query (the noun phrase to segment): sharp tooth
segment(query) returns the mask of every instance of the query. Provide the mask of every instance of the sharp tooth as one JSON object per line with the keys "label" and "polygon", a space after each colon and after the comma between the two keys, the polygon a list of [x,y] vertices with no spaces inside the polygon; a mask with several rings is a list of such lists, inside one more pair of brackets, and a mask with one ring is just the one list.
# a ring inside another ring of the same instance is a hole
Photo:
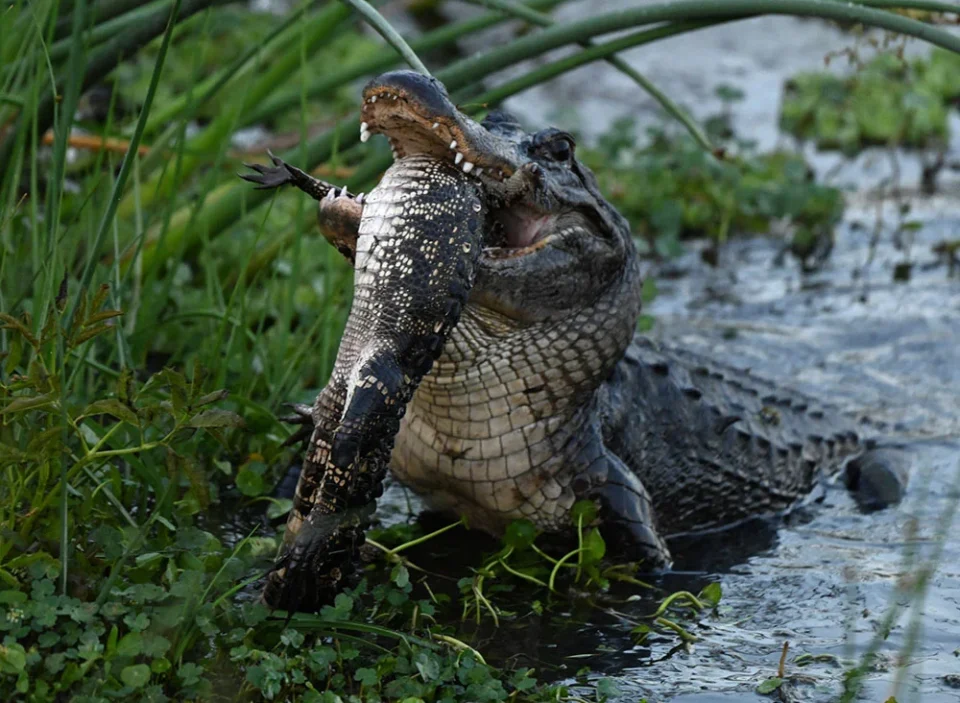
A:
{"label": "sharp tooth", "polygon": [[439,127],[440,126],[438,122],[434,122],[432,126],[433,131],[434,130],[437,130]]}
{"label": "sharp tooth", "polygon": [[462,168],[463,172],[468,173],[474,168],[474,164],[468,161],[463,164]]}
{"label": "sharp tooth", "polygon": [[358,204],[362,204],[364,196],[364,193],[361,193],[356,196],[355,200]]}
{"label": "sharp tooth", "polygon": [[360,140],[362,143],[366,143],[369,139],[371,135],[371,132],[367,131],[362,131],[360,135]]}
{"label": "sharp tooth", "polygon": [[450,144],[449,147],[451,150],[455,150],[457,145],[457,143],[454,139]]}
{"label": "sharp tooth", "polygon": [[370,103],[375,103],[377,100],[377,96],[375,95],[370,98]]}
{"label": "sharp tooth", "polygon": [[335,187],[334,187],[329,190],[324,198],[326,200],[333,200],[335,197]]}
{"label": "sharp tooth", "polygon": [[349,197],[349,194],[347,189],[345,185],[341,191],[338,195],[338,197]]}
{"label": "sharp tooth", "polygon": [[361,122],[360,129],[361,133],[366,132],[369,128],[369,126],[367,122]]}
{"label": "sharp tooth", "polygon": [[460,164],[464,157],[462,153],[458,152],[457,151],[455,158],[455,164]]}
{"label": "sharp tooth", "polygon": [[483,170],[482,168],[481,168],[477,168],[475,172],[475,175],[480,176]]}

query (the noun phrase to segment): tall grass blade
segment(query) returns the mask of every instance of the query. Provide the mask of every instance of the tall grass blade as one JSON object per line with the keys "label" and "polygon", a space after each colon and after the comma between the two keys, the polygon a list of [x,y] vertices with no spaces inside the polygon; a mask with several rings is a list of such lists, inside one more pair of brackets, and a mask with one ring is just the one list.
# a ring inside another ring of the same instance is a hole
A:
{"label": "tall grass blade", "polygon": [[[625,61],[616,56],[606,56],[606,61],[632,80],[656,100],[667,113],[682,124],[700,146],[710,153],[717,153],[716,149],[702,129],[691,116],[648,79]],[[551,26],[555,23],[552,18],[535,10],[510,0],[469,0],[470,2],[503,11],[541,27]],[[591,41],[580,42],[581,46],[588,48],[594,45]]]}
{"label": "tall grass blade", "polygon": [[[182,0],[175,0],[167,25],[154,67],[149,86],[140,113],[135,130],[113,186],[107,207],[102,217],[87,261],[80,277],[79,290],[86,290],[90,282],[104,238],[114,218],[119,201],[134,161],[137,157],[137,151],[157,89],[174,28],[179,18]],[[69,328],[80,297],[75,297],[64,319],[64,326]]]}
{"label": "tall grass blade", "polygon": [[364,18],[391,46],[393,46],[409,65],[419,72],[428,76],[432,75],[403,38],[376,9],[365,0],[341,0],[361,14]]}

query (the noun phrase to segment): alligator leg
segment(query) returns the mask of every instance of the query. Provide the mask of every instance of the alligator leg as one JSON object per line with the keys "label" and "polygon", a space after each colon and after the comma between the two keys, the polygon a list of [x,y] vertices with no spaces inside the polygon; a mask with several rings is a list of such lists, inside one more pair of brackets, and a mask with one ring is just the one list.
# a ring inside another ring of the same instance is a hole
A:
{"label": "alligator leg", "polygon": [[253,170],[256,174],[239,174],[240,178],[256,184],[259,190],[277,188],[288,184],[293,185],[318,202],[318,223],[324,237],[352,264],[354,260],[360,221],[362,215],[363,193],[353,197],[348,193],[346,187],[340,187],[315,178],[302,170],[285,162],[281,159],[268,151],[274,166],[270,167],[260,164],[243,164]]}
{"label": "alligator leg", "polygon": [[282,443],[282,447],[292,446],[305,441],[310,437],[314,427],[314,422],[311,405],[299,403],[286,403],[285,405],[293,410],[293,414],[284,416],[277,418],[282,422],[301,426]]}
{"label": "alligator leg", "polygon": [[617,552],[638,559],[650,568],[668,568],[672,563],[672,557],[662,536],[658,532],[653,504],[649,493],[635,473],[618,457],[604,447],[598,458],[592,462],[587,473],[587,479],[591,485],[584,496],[592,498],[599,502],[602,520],[602,532],[607,540],[615,544]]}
{"label": "alligator leg", "polygon": [[906,453],[894,446],[871,448],[849,461],[844,468],[844,479],[847,487],[860,507],[865,510],[876,510],[885,508],[900,502],[905,494],[909,476],[909,461]]}

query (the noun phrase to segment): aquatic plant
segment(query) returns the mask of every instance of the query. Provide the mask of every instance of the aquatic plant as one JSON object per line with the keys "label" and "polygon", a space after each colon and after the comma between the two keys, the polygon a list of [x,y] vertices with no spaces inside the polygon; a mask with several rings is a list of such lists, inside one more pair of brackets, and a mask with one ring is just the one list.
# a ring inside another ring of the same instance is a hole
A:
{"label": "aquatic plant", "polygon": [[846,78],[831,72],[804,73],[792,78],[786,85],[780,116],[780,126],[787,132],[799,138],[813,140],[819,148],[838,150],[851,156],[872,145],[944,150],[949,142],[948,107],[960,98],[960,55],[936,49],[929,58],[904,59],[892,53],[882,53]]}

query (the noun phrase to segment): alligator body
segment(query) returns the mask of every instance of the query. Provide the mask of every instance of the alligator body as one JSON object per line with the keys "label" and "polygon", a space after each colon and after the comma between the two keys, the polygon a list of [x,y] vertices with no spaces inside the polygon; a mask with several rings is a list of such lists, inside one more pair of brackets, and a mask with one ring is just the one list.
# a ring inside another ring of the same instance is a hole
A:
{"label": "alligator body", "polygon": [[418,155],[396,161],[366,201],[353,199],[343,192],[330,203],[334,211],[346,217],[363,206],[356,229],[354,300],[330,379],[311,409],[312,430],[286,534],[283,556],[268,577],[263,596],[265,603],[288,610],[311,609],[335,593],[344,574],[349,571],[356,547],[363,542],[363,508],[382,493],[382,480],[403,412],[421,378],[430,368],[459,316],[475,277],[475,263],[481,252],[485,208],[475,185],[451,164]]}
{"label": "alligator body", "polygon": [[[466,173],[490,204],[475,279],[458,323],[451,331],[436,362],[413,393],[400,423],[389,463],[396,476],[423,496],[432,507],[466,515],[471,526],[498,533],[513,519],[525,517],[547,532],[568,529],[570,508],[580,499],[594,499],[600,507],[601,530],[629,554],[657,568],[672,563],[666,537],[734,524],[752,516],[781,512],[806,496],[821,476],[838,471],[845,461],[870,449],[849,422],[808,398],[781,390],[747,372],[722,367],[682,350],[661,347],[634,333],[641,304],[639,262],[627,221],[602,197],[593,174],[575,157],[573,138],[555,128],[527,134],[512,116],[494,111],[478,124],[455,108],[440,83],[406,71],[377,78],[364,91],[362,135],[385,133],[399,159],[418,153],[442,160]],[[328,239],[350,260],[361,248],[349,218],[329,197],[320,201],[320,225]],[[281,163],[268,185],[291,183],[316,196],[330,187]],[[886,453],[861,464],[879,473],[900,475]],[[507,185],[520,180],[524,189]]]}

